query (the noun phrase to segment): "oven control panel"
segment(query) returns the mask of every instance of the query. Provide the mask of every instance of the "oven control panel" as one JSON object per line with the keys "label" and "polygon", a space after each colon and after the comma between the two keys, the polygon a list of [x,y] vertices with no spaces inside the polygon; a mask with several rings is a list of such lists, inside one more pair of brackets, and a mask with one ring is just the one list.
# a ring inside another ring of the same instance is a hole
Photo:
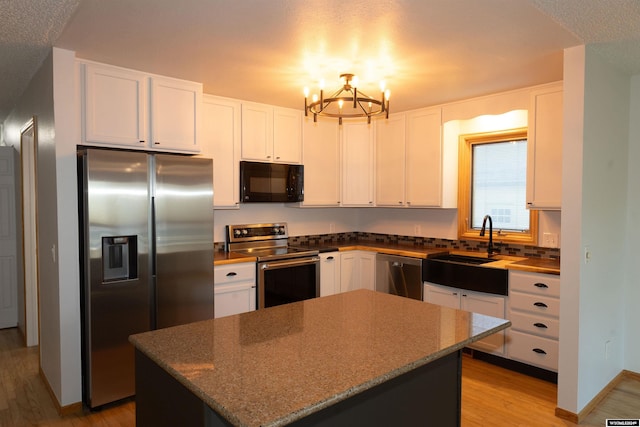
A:
{"label": "oven control panel", "polygon": [[268,224],[252,224],[226,225],[227,243],[245,242],[249,241],[262,240],[279,239],[288,238],[287,223],[270,223]]}

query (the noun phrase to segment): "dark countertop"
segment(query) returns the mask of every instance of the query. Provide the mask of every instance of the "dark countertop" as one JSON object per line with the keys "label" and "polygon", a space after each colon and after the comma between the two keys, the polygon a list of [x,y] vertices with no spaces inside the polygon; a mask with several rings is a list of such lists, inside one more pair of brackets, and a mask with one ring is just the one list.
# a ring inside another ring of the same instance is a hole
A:
{"label": "dark countertop", "polygon": [[[454,253],[468,256],[485,257],[487,255],[476,252],[469,252],[440,248],[420,247],[416,246],[365,241],[367,242],[333,242],[329,244],[307,245],[296,245],[302,247],[317,250],[321,253],[334,251],[367,250],[381,253],[425,259],[431,257],[448,253]],[[560,261],[548,259],[519,257],[504,255],[495,255],[494,262],[483,264],[483,267],[512,269],[516,270],[560,275]],[[241,254],[222,252],[214,252],[214,265],[220,265],[245,262],[256,262],[255,257],[251,257]]]}
{"label": "dark countertop", "polygon": [[366,290],[348,292],[231,316],[133,335],[129,339],[136,347],[232,424],[238,426],[282,426],[290,423],[463,348],[469,344],[511,326],[509,321],[425,303],[407,298]]}

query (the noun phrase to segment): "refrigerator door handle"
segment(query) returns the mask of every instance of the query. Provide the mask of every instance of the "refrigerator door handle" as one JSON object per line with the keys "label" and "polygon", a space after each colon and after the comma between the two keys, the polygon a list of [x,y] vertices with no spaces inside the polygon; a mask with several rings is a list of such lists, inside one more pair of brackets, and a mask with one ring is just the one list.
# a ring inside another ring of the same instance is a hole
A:
{"label": "refrigerator door handle", "polygon": [[[150,247],[149,257],[150,269],[149,290],[150,302],[150,306],[153,307],[150,314],[150,321],[151,329],[157,329],[157,312],[158,308],[156,290],[156,282],[157,272],[156,263],[157,259],[156,254],[156,245],[152,244]],[[150,199],[150,205],[151,215],[150,228],[151,242],[156,242],[156,228],[155,219],[156,213],[155,198],[153,195]]]}

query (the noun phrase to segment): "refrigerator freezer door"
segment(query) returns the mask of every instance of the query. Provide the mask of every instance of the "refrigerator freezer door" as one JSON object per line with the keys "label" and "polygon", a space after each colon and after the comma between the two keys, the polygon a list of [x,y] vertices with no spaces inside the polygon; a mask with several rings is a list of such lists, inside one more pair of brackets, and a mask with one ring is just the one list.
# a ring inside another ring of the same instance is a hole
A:
{"label": "refrigerator freezer door", "polygon": [[212,161],[208,159],[196,158],[174,155],[156,154],[155,159],[155,195],[154,199],[156,254],[156,327],[161,328],[213,318],[213,214]]}
{"label": "refrigerator freezer door", "polygon": [[[128,339],[129,335],[150,330],[149,251],[149,218],[148,161],[145,153],[137,153],[87,149],[79,155],[82,187],[78,190],[83,219],[82,272],[84,374],[85,378],[85,399],[91,407],[96,407],[134,394],[134,350]],[[106,252],[110,255],[107,263],[102,259]]]}

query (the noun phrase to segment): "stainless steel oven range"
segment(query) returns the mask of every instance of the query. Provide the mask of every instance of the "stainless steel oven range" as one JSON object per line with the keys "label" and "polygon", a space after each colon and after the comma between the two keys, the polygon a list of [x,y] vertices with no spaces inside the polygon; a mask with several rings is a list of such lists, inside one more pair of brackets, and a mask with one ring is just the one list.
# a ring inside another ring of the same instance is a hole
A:
{"label": "stainless steel oven range", "polygon": [[228,252],[242,253],[257,258],[257,303],[258,309],[319,297],[320,260],[317,250],[312,250],[288,246],[288,230],[286,222],[279,223],[228,225],[226,229],[227,247]]}

